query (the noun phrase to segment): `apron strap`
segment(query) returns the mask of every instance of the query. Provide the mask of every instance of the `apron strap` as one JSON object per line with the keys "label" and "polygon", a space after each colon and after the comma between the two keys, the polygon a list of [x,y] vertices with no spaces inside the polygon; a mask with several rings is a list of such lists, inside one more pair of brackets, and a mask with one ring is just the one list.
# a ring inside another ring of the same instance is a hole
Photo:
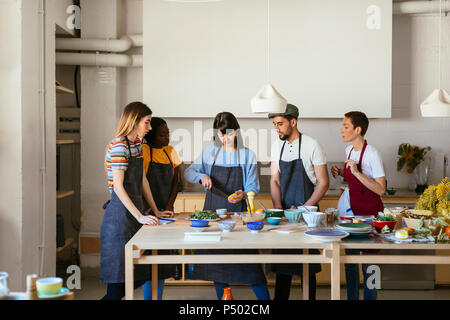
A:
{"label": "apron strap", "polygon": [[[367,140],[365,140],[363,147],[361,151],[359,162],[359,165],[363,164],[362,163],[363,156],[366,148],[367,146]],[[350,152],[347,160],[349,160],[352,152],[354,148],[352,147],[351,151]]]}
{"label": "apron strap", "polygon": [[[214,166],[218,156],[219,152],[221,148],[218,148],[215,155],[213,163],[211,167],[212,168]],[[240,164],[240,150],[239,148],[235,151],[237,151],[238,162],[238,166],[241,167]],[[231,171],[232,170],[228,170],[228,176],[227,174],[226,184],[227,184],[230,177]],[[242,167],[243,174],[244,176],[244,171]],[[201,181],[200,182],[201,184]]]}
{"label": "apron strap", "polygon": [[[300,132],[299,139],[299,150],[298,152],[299,158],[301,161],[301,145],[302,139],[302,135]],[[279,160],[281,161],[285,146],[286,142],[285,140],[284,142],[280,153],[280,157]]]}
{"label": "apron strap", "polygon": [[130,144],[128,139],[126,135],[125,137],[128,148],[130,156],[129,155],[130,159],[132,156]]}

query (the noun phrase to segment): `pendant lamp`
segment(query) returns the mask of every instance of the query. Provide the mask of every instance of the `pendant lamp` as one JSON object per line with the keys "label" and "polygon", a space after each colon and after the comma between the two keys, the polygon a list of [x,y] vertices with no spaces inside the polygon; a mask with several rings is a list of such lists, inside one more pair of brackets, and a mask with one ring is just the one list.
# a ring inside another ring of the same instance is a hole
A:
{"label": "pendant lamp", "polygon": [[439,30],[439,79],[438,81],[439,85],[439,89],[435,89],[422,103],[420,107],[421,109],[421,113],[423,117],[450,117],[450,96],[445,90],[441,88],[441,80],[442,76],[441,65],[441,42],[442,8],[442,0],[440,0],[440,7]]}
{"label": "pendant lamp", "polygon": [[275,88],[270,82],[270,0],[268,0],[267,3],[267,84],[262,87],[256,95],[251,101],[251,107],[253,113],[281,113],[285,112],[287,105],[287,101]]}

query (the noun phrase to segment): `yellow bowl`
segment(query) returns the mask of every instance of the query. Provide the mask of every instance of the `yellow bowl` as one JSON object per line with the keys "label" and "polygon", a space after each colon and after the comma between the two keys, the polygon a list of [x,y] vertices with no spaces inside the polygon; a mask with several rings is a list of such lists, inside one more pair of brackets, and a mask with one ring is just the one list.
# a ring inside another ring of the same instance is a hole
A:
{"label": "yellow bowl", "polygon": [[63,279],[58,277],[50,277],[46,278],[42,278],[37,280],[36,283],[36,287],[39,295],[55,295],[59,293],[62,287],[63,281]]}

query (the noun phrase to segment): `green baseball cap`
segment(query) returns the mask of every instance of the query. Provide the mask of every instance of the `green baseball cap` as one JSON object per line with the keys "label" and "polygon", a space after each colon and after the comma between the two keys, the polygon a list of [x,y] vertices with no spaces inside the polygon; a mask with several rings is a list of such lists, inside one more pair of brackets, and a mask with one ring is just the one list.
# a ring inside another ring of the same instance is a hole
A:
{"label": "green baseball cap", "polygon": [[299,115],[299,113],[298,109],[295,105],[289,104],[287,104],[286,111],[283,113],[270,113],[268,116],[269,119],[280,116],[291,116],[297,119]]}

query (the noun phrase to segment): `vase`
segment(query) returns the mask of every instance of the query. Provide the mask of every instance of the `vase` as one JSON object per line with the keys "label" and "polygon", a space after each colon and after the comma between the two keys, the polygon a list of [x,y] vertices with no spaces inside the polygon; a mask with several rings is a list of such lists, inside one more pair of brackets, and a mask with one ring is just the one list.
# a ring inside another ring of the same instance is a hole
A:
{"label": "vase", "polygon": [[413,174],[414,178],[414,182],[416,186],[415,191],[417,195],[421,195],[425,190],[428,186],[429,176],[430,178],[431,164],[431,159],[430,157],[426,157],[414,170]]}

